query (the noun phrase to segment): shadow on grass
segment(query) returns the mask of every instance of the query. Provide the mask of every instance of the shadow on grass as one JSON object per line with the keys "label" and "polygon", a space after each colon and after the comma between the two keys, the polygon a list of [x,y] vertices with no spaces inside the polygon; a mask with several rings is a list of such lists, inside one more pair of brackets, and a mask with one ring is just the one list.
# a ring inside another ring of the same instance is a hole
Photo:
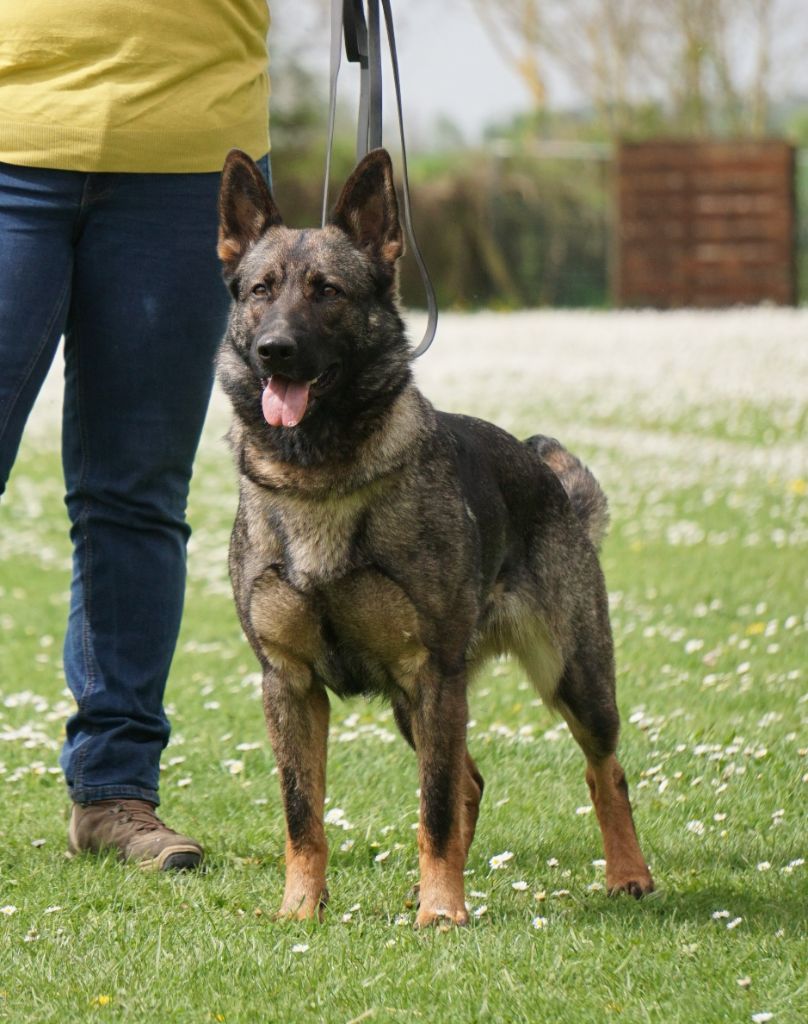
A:
{"label": "shadow on grass", "polygon": [[722,929],[739,917],[745,933],[753,932],[773,936],[782,929],[785,934],[808,934],[808,903],[796,890],[797,886],[790,886],[784,881],[774,890],[763,893],[730,881],[726,884],[676,889],[676,884],[665,884],[654,894],[636,902],[618,897],[595,901],[587,908],[602,918],[616,920],[639,915],[662,926],[695,925],[712,925]]}

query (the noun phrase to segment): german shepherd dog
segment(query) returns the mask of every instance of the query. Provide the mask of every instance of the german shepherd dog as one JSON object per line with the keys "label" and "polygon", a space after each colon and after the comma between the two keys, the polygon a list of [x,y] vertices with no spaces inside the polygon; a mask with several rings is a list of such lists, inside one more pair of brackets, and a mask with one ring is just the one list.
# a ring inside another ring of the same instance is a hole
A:
{"label": "german shepherd dog", "polygon": [[586,756],[586,778],[603,835],[608,890],[642,896],[654,887],[636,837],[624,773],[615,756],[618,722],[607,595],[595,548],[607,525],[606,499],[591,473],[555,440],[537,436],[522,443],[489,422],[436,411],[414,386],[408,342],[397,305],[396,264],[403,246],[390,158],[381,148],[365,157],[344,186],[328,226],[311,231],[285,228],[273,197],[255,164],[240,151],[230,152],[223,170],[218,251],[234,302],[218,362],[219,377],[235,411],[229,438],[240,476],[240,500],[230,547],[230,571],[241,624],[262,667],[264,712],[277,763],[286,819],[286,879],[279,917],[320,918],[326,899],[327,846],[323,823],[329,695],[377,694],[390,699],[398,728],[417,755],[420,783],[418,928],[440,921],[467,923],[463,876],[484,782],[466,747],[468,678],[494,653],[513,652],[545,703],[560,712]]}

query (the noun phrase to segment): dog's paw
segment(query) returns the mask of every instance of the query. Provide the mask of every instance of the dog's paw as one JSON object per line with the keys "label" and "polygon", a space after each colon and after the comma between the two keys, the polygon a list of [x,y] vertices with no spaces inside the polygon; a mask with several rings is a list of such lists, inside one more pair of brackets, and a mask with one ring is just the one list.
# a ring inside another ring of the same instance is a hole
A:
{"label": "dog's paw", "polygon": [[277,921],[310,920],[316,920],[322,923],[324,919],[324,914],[329,897],[328,889],[323,889],[319,895],[314,897],[294,895],[285,896],[281,906],[275,914],[273,918]]}
{"label": "dog's paw", "polygon": [[420,929],[432,926],[442,927],[451,925],[464,926],[469,923],[469,914],[465,907],[459,908],[429,908],[421,905],[416,916],[415,928]]}
{"label": "dog's paw", "polygon": [[607,887],[609,895],[627,894],[638,899],[655,891],[655,885],[652,877],[647,870],[640,872],[636,872],[630,877],[611,879],[607,879]]}

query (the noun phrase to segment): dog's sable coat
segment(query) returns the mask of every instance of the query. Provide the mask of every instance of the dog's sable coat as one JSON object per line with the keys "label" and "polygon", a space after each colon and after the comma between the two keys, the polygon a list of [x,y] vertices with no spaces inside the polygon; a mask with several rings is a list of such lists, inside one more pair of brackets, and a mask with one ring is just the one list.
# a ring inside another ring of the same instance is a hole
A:
{"label": "dog's sable coat", "polygon": [[606,526],[606,500],[591,474],[557,442],[539,436],[523,442],[478,419],[436,412],[412,382],[409,347],[396,303],[396,262],[403,249],[390,158],[378,149],[365,158],[344,187],[329,225],[319,230],[288,230],[255,163],[236,150],[226,160],[221,188],[219,252],[234,302],[219,360],[219,376],[235,410],[230,439],[240,475],[240,501],[230,549],[230,570],[241,623],[263,669],[264,709],[278,768],[287,822],[285,890],[280,915],[304,918],[320,915],[325,902],[327,846],[323,823],[330,690],[339,695],[373,692],[390,698],[400,732],[416,751],[421,780],[419,927],[442,918],[465,924],[463,872],[478,813],[484,782],[466,748],[467,684],[474,670],[493,653],[509,651],[518,657],[545,703],[561,712],[587,759],[586,777],[604,839],[608,889],[640,896],[654,886],[636,838],[624,775],[615,755],[618,726],[607,596],[595,548]]}

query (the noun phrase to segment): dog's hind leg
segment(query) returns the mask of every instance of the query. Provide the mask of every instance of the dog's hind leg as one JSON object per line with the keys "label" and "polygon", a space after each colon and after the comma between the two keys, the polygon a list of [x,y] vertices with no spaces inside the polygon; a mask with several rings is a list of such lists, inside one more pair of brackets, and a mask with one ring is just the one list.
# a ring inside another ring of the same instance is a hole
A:
{"label": "dog's hind leg", "polygon": [[606,858],[606,881],[609,894],[625,892],[637,898],[654,891],[654,883],[640,848],[635,829],[624,772],[617,758],[613,754],[603,759],[587,759],[586,779],[602,833]]}
{"label": "dog's hind leg", "polygon": [[313,681],[305,689],[294,686],[282,671],[270,668],[264,676],[264,707],[269,734],[277,763],[286,819],[286,875],[284,896],[277,917],[304,919],[320,917],[327,900],[326,877],[327,845],[323,821],[329,712],[329,702],[325,689]]}
{"label": "dog's hind leg", "polygon": [[609,893],[626,892],[638,898],[654,890],[654,883],[638,843],[624,772],[615,754],[619,729],[619,720],[612,682],[592,687],[594,666],[590,666],[585,678],[579,666],[574,665],[567,668],[558,688],[555,705],[566,720],[572,734],[584,752],[587,762],[586,779],[603,838],[606,861],[606,882]]}

